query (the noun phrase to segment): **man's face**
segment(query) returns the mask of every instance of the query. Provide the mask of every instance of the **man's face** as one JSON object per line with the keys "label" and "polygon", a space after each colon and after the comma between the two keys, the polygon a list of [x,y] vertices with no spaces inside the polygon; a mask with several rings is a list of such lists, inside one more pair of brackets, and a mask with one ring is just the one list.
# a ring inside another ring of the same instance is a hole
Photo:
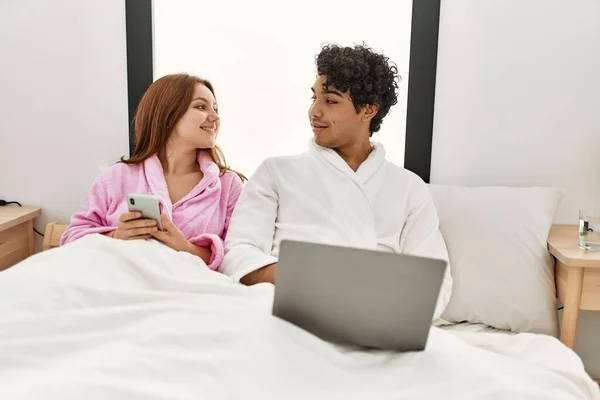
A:
{"label": "man's face", "polygon": [[325,87],[326,76],[318,75],[312,87],[312,103],[309,109],[309,118],[314,135],[315,142],[320,146],[335,149],[341,148],[352,144],[357,141],[363,130],[368,135],[368,122],[364,122],[362,112],[357,113],[348,92],[343,93],[334,87]]}

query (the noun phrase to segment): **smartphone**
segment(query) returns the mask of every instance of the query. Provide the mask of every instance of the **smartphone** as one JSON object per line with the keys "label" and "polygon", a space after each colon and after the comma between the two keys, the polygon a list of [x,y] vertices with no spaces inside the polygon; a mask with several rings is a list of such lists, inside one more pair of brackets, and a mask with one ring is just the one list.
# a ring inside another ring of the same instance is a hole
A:
{"label": "smartphone", "polygon": [[162,231],[163,230],[159,204],[159,197],[155,195],[145,194],[138,194],[132,193],[127,195],[127,200],[128,210],[141,212],[143,219],[154,219],[157,223],[157,228]]}

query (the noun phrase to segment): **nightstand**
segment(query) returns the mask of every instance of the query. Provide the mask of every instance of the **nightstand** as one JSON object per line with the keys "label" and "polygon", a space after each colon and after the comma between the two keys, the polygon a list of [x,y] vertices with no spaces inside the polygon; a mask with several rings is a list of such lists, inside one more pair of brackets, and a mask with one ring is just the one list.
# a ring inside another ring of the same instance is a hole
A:
{"label": "nightstand", "polygon": [[34,207],[1,206],[0,209],[0,271],[4,270],[17,263],[34,254],[34,239],[33,220],[41,214],[41,209]]}
{"label": "nightstand", "polygon": [[[555,259],[555,278],[557,297],[564,307],[560,336],[560,341],[570,348],[574,349],[578,319],[580,310],[600,310],[600,252],[588,251],[583,250],[578,247],[578,227],[570,225],[553,225],[547,241],[549,251]],[[595,381],[600,383],[599,378]]]}

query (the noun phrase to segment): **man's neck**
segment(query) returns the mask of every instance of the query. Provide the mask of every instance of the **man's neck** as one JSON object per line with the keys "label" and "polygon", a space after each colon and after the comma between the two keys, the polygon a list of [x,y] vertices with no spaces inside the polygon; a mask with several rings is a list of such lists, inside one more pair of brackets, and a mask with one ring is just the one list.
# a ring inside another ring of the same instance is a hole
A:
{"label": "man's neck", "polygon": [[368,138],[366,140],[358,142],[346,147],[335,149],[336,153],[349,165],[352,170],[356,172],[362,163],[367,159],[373,148]]}

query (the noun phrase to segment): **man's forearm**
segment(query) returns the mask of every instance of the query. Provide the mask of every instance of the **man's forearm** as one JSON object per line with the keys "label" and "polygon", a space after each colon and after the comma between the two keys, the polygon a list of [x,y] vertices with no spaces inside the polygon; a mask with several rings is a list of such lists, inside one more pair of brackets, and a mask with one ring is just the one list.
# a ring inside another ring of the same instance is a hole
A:
{"label": "man's forearm", "polygon": [[268,282],[274,284],[276,279],[277,263],[274,263],[261,268],[250,273],[241,278],[240,281],[242,284],[250,286],[255,284]]}

